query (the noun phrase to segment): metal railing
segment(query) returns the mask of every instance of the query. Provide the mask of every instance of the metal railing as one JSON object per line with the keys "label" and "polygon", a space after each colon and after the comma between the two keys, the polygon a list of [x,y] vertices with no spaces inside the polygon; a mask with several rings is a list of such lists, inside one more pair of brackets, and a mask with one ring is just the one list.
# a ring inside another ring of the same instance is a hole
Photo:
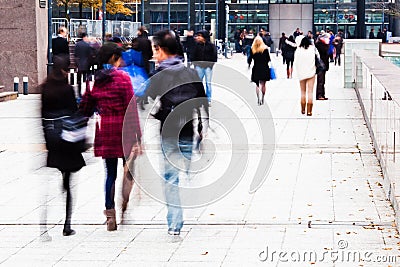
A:
{"label": "metal railing", "polygon": [[[102,36],[102,20],[78,19],[70,19],[69,24],[66,19],[62,18],[52,18],[52,35],[55,36],[57,35],[57,31],[60,26],[68,26],[69,31],[71,40],[73,41],[77,39],[80,32],[86,32],[90,36],[95,37],[100,39]],[[136,36],[137,31],[141,24],[140,22],[136,22],[111,20],[106,20],[106,33],[118,36],[131,37]]]}

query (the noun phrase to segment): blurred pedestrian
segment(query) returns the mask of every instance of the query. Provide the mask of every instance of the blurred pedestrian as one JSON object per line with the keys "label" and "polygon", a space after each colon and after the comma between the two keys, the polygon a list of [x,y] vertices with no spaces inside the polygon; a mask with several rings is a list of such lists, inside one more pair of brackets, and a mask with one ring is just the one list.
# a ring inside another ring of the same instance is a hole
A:
{"label": "blurred pedestrian", "polygon": [[318,73],[317,76],[316,97],[317,100],[328,100],[328,99],[325,95],[325,91],[326,73],[329,69],[329,56],[330,42],[331,36],[328,32],[321,31],[321,33],[316,42],[315,41],[315,46],[319,53],[321,59],[325,65],[325,70]]}
{"label": "blurred pedestrian", "polygon": [[236,53],[240,53],[242,52],[241,43],[241,31],[238,27],[238,30],[237,28],[234,35],[235,45],[235,51]]}
{"label": "blurred pedestrian", "polygon": [[301,32],[299,28],[296,28],[296,29],[293,34],[294,39],[295,39],[302,34],[301,33]]}
{"label": "blurred pedestrian", "polygon": [[82,33],[81,35],[81,39],[76,43],[75,47],[75,51],[74,53],[76,60],[78,68],[77,82],[78,84],[78,97],[81,98],[82,96],[82,82],[86,82],[89,73],[91,61],[94,56],[95,52],[95,50],[91,47],[89,43],[89,39],[86,33]]}
{"label": "blurred pedestrian", "polygon": [[374,28],[371,28],[369,35],[369,39],[375,39]]}
{"label": "blurred pedestrian", "polygon": [[[296,50],[294,60],[294,72],[295,77],[299,79],[300,86],[301,92],[301,113],[304,114],[307,107],[307,116],[312,116],[313,100],[313,91],[315,79],[316,70],[315,63],[315,56],[317,51],[315,49],[311,44],[309,39],[302,36],[296,37],[301,39],[298,47]],[[305,101],[307,97],[307,102]]]}
{"label": "blurred pedestrian", "polygon": [[201,80],[204,78],[206,86],[206,93],[209,103],[211,103],[212,95],[211,81],[212,79],[212,70],[214,65],[217,61],[217,51],[215,45],[209,41],[209,34],[207,30],[202,30],[196,33],[196,45],[193,54],[192,58],[192,62]]}
{"label": "blurred pedestrian", "polygon": [[[251,77],[252,82],[256,83],[256,89],[257,101],[258,105],[264,105],[264,99],[266,88],[266,81],[270,81],[270,70],[268,64],[271,61],[268,47],[264,43],[261,37],[257,36],[254,40],[250,53],[248,61],[249,68],[253,59],[254,61]],[[260,99],[260,93],[259,95],[260,89],[262,94]]]}
{"label": "blurred pedestrian", "polygon": [[63,56],[54,56],[53,61],[54,65],[52,71],[44,83],[40,85],[42,93],[42,112],[44,135],[48,152],[47,157],[47,167],[56,168],[61,172],[63,180],[63,187],[66,192],[66,214],[63,232],[64,236],[74,235],[75,231],[71,227],[72,202],[73,200],[70,184],[71,174],[80,170],[86,164],[79,149],[72,143],[67,142],[61,139],[62,127],[62,118],[73,115],[78,109],[73,88],[68,83],[68,71],[69,61]]}
{"label": "blurred pedestrian", "polygon": [[194,110],[198,110],[203,105],[208,115],[208,105],[203,85],[195,70],[189,68],[184,65],[178,53],[179,45],[177,40],[173,31],[165,30],[155,33],[152,40],[155,51],[155,57],[159,64],[151,79],[147,93],[152,98],[160,97],[161,107],[155,115],[153,116],[161,122],[160,132],[161,138],[161,147],[164,158],[164,189],[167,206],[168,235],[179,235],[183,225],[183,212],[181,206],[179,192],[179,173],[180,167],[183,163],[187,173],[190,166],[193,147],[193,138],[194,134],[193,119]]}
{"label": "blurred pedestrian", "polygon": [[[94,153],[96,157],[102,157],[104,160],[106,175],[105,190],[105,205],[106,209],[104,213],[107,218],[107,231],[117,230],[115,204],[114,198],[115,194],[115,183],[117,176],[118,159],[122,158],[124,168],[128,168],[133,171],[133,166],[127,166],[127,164],[132,163],[134,158],[141,153],[141,132],[136,102],[132,85],[129,75],[123,71],[118,69],[122,62],[121,58],[123,49],[116,44],[110,42],[103,45],[100,49],[98,55],[100,70],[96,72],[94,85],[92,91],[86,91],[82,98],[80,106],[80,111],[84,114],[89,117],[93,115],[95,111],[98,112],[99,120],[96,124],[96,128],[94,146]],[[126,210],[129,200],[129,194],[133,184],[133,178],[131,172],[127,171],[125,174],[123,186],[123,193],[122,214]],[[124,134],[131,138],[125,138],[122,143],[123,126],[124,124]]]}
{"label": "blurred pedestrian", "polygon": [[380,28],[378,29],[377,37],[375,38],[380,39],[382,40],[382,44],[385,37],[384,34]]}
{"label": "blurred pedestrian", "polygon": [[332,30],[328,30],[327,33],[328,35],[329,33],[329,48],[328,53],[330,61],[328,62],[334,62],[334,44],[333,46],[334,38],[335,38],[334,34]]}
{"label": "blurred pedestrian", "polygon": [[291,34],[287,40],[285,40],[285,57],[287,68],[287,79],[292,78],[293,65],[295,53],[297,46],[294,38]]}
{"label": "blurred pedestrian", "polygon": [[341,66],[341,55],[343,43],[343,39],[341,33],[340,35],[340,31],[335,37],[333,44],[335,48],[335,65]]}
{"label": "blurred pedestrian", "polygon": [[[138,29],[137,33],[137,37],[132,40],[132,49],[133,49],[142,53],[143,66],[138,66],[140,67],[144,67],[148,76],[150,73],[150,60],[152,59],[153,55],[153,51],[151,46],[151,42],[148,38],[148,36],[147,29],[143,26]],[[140,97],[139,99],[138,97],[139,106],[140,106],[143,111],[144,109],[144,105],[149,103],[146,97]]]}
{"label": "blurred pedestrian", "polygon": [[194,31],[193,29],[190,29],[187,33],[185,45],[185,49],[187,57],[187,66],[189,67],[191,66],[191,62],[196,44],[195,40]]}
{"label": "blurred pedestrian", "polygon": [[283,63],[284,65],[286,61],[285,58],[286,55],[285,54],[286,51],[285,50],[286,46],[285,41],[287,38],[284,32],[282,32],[281,38],[279,40],[279,49],[281,52],[282,57],[283,61]]}
{"label": "blurred pedestrian", "polygon": [[64,57],[64,59],[68,64],[69,67],[70,61],[69,55],[70,57],[68,38],[67,40],[68,34],[68,30],[63,26],[59,28],[57,37],[52,39],[52,54],[53,56]]}
{"label": "blurred pedestrian", "polygon": [[249,57],[252,44],[255,37],[254,34],[253,30],[251,29],[244,37],[245,54],[247,55],[247,60],[249,60]]}

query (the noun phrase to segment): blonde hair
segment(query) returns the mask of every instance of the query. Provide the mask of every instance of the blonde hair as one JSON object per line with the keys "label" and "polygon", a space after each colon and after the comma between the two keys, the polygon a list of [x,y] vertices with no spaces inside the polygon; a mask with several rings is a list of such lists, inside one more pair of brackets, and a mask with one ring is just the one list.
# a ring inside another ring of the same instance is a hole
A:
{"label": "blonde hair", "polygon": [[251,49],[253,54],[259,53],[263,53],[266,48],[267,50],[267,46],[264,43],[262,38],[260,36],[256,36],[254,40]]}

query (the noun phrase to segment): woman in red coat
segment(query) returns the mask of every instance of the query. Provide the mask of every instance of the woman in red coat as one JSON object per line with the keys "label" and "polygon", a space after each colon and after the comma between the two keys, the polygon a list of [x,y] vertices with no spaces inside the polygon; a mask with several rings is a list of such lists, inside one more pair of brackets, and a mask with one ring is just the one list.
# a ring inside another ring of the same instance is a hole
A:
{"label": "woman in red coat", "polygon": [[[100,122],[96,124],[96,129],[94,145],[94,152],[96,157],[101,157],[104,159],[106,172],[105,193],[105,205],[106,209],[104,212],[107,218],[107,230],[112,231],[117,229],[115,214],[115,204],[114,200],[115,190],[115,182],[117,175],[118,158],[122,158],[125,167],[127,157],[133,157],[141,153],[141,132],[136,103],[130,78],[127,73],[117,69],[121,64],[122,49],[113,43],[107,43],[100,48],[98,58],[101,69],[96,73],[94,85],[92,90],[85,93],[80,106],[80,111],[87,116],[91,116],[96,110],[100,117]],[[127,204],[132,182],[129,185],[129,190],[123,189],[124,194],[123,211],[125,211]],[[125,137],[129,137],[123,140],[123,126]],[[130,181],[133,181],[130,175]],[[125,187],[128,185],[124,182]]]}

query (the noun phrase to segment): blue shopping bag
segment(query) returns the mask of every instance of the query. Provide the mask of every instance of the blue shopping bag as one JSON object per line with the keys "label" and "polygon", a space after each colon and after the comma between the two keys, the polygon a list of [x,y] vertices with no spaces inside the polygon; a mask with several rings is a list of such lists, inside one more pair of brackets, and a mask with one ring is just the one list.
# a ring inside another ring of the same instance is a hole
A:
{"label": "blue shopping bag", "polygon": [[143,58],[142,53],[141,51],[137,51],[133,49],[130,49],[122,53],[122,58],[127,66],[134,64],[135,65],[142,67],[144,67],[144,62]]}
{"label": "blue shopping bag", "polygon": [[136,97],[141,97],[145,95],[145,92],[148,86],[148,76],[144,68],[136,65],[131,65],[121,68],[121,69],[127,72],[130,76],[134,92]]}
{"label": "blue shopping bag", "polygon": [[276,73],[275,68],[271,66],[270,69],[270,78],[271,80],[275,80],[277,77],[276,78]]}

